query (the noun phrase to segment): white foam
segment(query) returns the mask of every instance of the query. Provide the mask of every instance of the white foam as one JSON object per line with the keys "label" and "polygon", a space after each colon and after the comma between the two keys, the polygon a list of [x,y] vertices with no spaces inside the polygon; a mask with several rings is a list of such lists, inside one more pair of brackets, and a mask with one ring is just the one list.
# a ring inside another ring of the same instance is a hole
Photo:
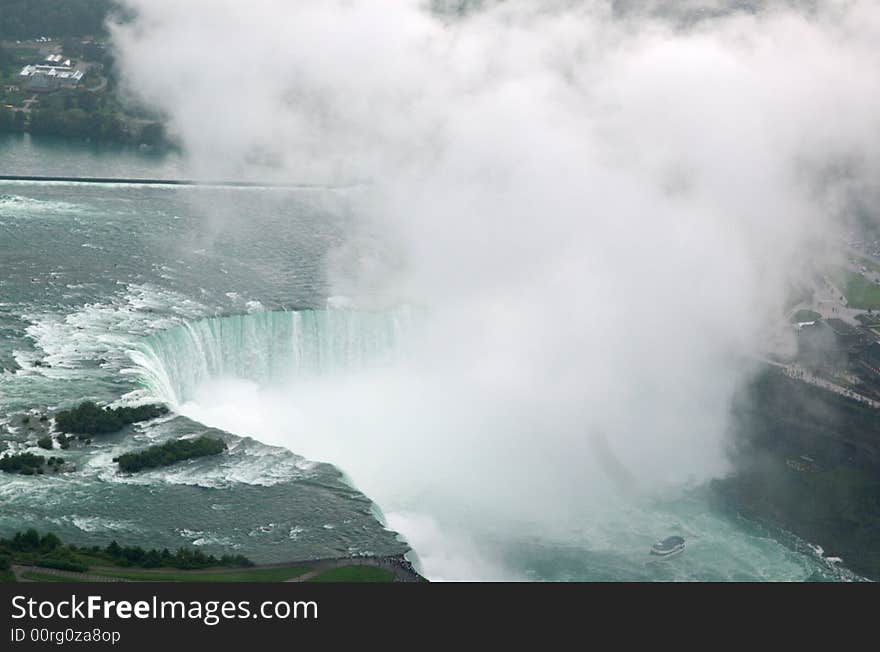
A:
{"label": "white foam", "polygon": [[131,521],[112,519],[103,517],[82,515],[71,515],[49,520],[59,524],[72,524],[80,530],[91,533],[98,532],[137,532],[142,531],[140,527]]}
{"label": "white foam", "polygon": [[191,540],[191,544],[198,547],[209,545],[216,545],[237,548],[241,548],[240,544],[235,544],[231,538],[215,533],[206,532],[198,530],[192,530],[184,528],[175,530],[182,537]]}
{"label": "white foam", "polygon": [[53,217],[58,215],[82,212],[84,207],[66,202],[40,200],[28,197],[16,195],[0,194],[0,217],[17,218],[38,216],[45,217]]}
{"label": "white foam", "polygon": [[209,311],[205,306],[181,295],[149,285],[132,284],[119,294],[106,301],[87,304],[75,312],[66,314],[29,311],[22,316],[29,323],[25,332],[34,344],[34,351],[15,351],[14,355],[18,365],[28,373],[38,373],[51,378],[68,378],[96,362],[102,367],[121,368],[129,363],[126,352],[140,338],[151,333],[170,328]]}
{"label": "white foam", "polygon": [[298,540],[300,534],[306,531],[305,528],[299,526],[295,526],[289,529],[289,538],[292,540]]}

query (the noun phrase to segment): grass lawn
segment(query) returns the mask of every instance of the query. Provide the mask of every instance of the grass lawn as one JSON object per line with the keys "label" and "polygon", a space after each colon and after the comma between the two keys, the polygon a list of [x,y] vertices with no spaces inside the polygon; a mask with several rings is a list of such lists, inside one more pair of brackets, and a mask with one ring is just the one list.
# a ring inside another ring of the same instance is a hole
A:
{"label": "grass lawn", "polygon": [[851,308],[866,309],[873,309],[880,308],[880,287],[867,279],[863,275],[850,272],[846,272],[844,279],[844,290],[848,304]]}
{"label": "grass lawn", "polygon": [[115,566],[116,560],[108,556],[95,555],[81,552],[77,552],[72,555],[73,560],[90,567],[93,566]]}
{"label": "grass lawn", "polygon": [[819,313],[809,310],[798,310],[791,318],[791,323],[798,323],[815,321],[821,318],[821,315]]}
{"label": "grass lawn", "polygon": [[26,571],[22,573],[22,578],[40,582],[84,582],[89,581],[84,579],[76,579],[71,577],[67,577],[46,573]]}
{"label": "grass lawn", "polygon": [[6,51],[17,57],[23,57],[27,59],[36,61],[38,59],[42,59],[39,48],[37,47],[27,47],[21,46],[17,47],[13,46],[14,47],[7,47]]}
{"label": "grass lawn", "polygon": [[394,577],[393,573],[387,570],[370,566],[349,566],[329,570],[322,573],[309,580],[311,582],[392,582]]}
{"label": "grass lawn", "polygon": [[880,272],[880,264],[879,264],[871,259],[865,258],[860,258],[856,260],[859,265],[863,265],[867,268],[871,270],[876,272]]}
{"label": "grass lawn", "polygon": [[289,567],[285,568],[259,569],[243,569],[213,572],[172,570],[151,572],[151,571],[121,569],[117,571],[97,570],[90,570],[89,574],[110,577],[115,577],[137,581],[188,582],[280,582],[300,576],[310,569],[304,567]]}

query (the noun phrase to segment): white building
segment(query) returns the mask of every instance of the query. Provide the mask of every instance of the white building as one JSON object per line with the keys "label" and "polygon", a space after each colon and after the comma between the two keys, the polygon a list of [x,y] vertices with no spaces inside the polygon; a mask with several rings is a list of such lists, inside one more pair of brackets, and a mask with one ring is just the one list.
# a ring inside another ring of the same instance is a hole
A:
{"label": "white building", "polygon": [[70,59],[65,59],[59,54],[47,56],[44,64],[28,65],[20,71],[20,77],[27,79],[26,88],[31,91],[44,92],[55,90],[61,87],[74,87],[80,82],[84,75],[83,71],[74,69]]}

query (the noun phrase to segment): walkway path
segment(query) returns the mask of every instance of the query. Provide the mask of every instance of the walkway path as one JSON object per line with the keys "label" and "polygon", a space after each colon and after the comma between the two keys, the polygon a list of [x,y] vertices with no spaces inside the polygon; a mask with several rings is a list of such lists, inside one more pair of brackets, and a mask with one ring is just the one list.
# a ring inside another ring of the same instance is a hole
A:
{"label": "walkway path", "polygon": [[310,564],[311,570],[301,576],[285,581],[290,582],[304,582],[328,570],[336,568],[355,566],[369,566],[383,569],[393,573],[395,582],[420,582],[421,578],[409,562],[401,557],[378,557],[344,558],[319,560]]}
{"label": "walkway path", "polygon": [[785,364],[766,359],[762,359],[763,362],[782,369],[788,377],[831,391],[837,394],[864,404],[876,409],[880,409],[880,402],[858,393],[849,388],[843,386],[826,379],[817,376],[796,364]]}
{"label": "walkway path", "polygon": [[126,582],[127,580],[120,578],[95,575],[70,571],[65,571],[44,567],[12,564],[12,570],[15,575],[17,582],[38,582],[42,580],[29,579],[23,575],[26,573],[37,573],[43,575],[51,575],[76,581],[85,582]]}
{"label": "walkway path", "polygon": [[[286,582],[304,582],[330,569],[353,566],[370,566],[390,571],[394,576],[394,582],[420,582],[421,578],[409,562],[401,556],[397,557],[364,557],[328,559],[280,564],[261,565],[244,568],[215,568],[186,570],[166,568],[152,569],[95,566],[89,570],[101,572],[124,572],[128,570],[146,574],[166,574],[170,572],[185,575],[189,573],[201,575],[269,569],[308,567],[308,571]],[[55,576],[81,582],[124,582],[137,581],[122,578],[60,570],[37,566],[13,564],[12,569],[18,582],[39,582],[40,580],[28,579],[24,573],[36,573]]]}

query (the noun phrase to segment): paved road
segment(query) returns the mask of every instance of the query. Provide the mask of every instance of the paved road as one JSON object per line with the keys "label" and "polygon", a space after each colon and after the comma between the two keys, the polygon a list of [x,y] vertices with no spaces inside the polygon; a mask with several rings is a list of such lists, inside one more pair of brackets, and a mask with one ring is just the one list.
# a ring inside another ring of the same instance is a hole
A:
{"label": "paved road", "polygon": [[847,305],[844,293],[826,277],[822,282],[813,284],[813,295],[811,300],[800,303],[791,308],[785,316],[787,322],[798,310],[809,310],[819,313],[824,319],[835,318],[855,326],[861,325],[855,316],[865,313],[865,310],[851,308]]}
{"label": "paved road", "polygon": [[24,573],[31,572],[42,574],[55,576],[83,582],[124,582],[129,581],[124,579],[61,570],[42,567],[12,564],[12,569],[17,582],[38,582],[41,580],[35,580],[24,577]]}

